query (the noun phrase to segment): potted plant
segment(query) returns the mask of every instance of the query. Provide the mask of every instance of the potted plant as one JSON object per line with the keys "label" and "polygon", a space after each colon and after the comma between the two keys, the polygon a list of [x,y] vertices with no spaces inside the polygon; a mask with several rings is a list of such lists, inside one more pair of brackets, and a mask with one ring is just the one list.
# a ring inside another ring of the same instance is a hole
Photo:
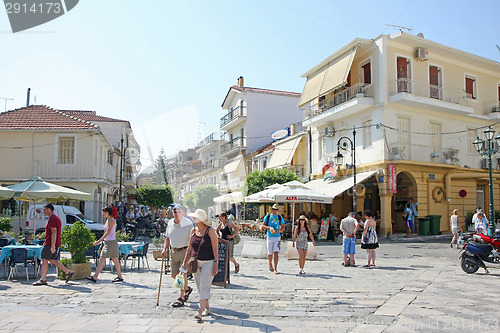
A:
{"label": "potted plant", "polygon": [[165,236],[163,235],[158,236],[160,237],[154,237],[152,240],[153,244],[156,248],[156,250],[153,250],[153,256],[154,260],[157,260],[162,258],[162,250],[165,239]]}
{"label": "potted plant", "polygon": [[[61,247],[63,248],[71,254],[71,259],[64,259],[60,261],[69,269],[75,272],[72,279],[81,279],[91,275],[91,262],[88,262],[85,253],[93,244],[95,237],[93,233],[88,229],[85,226],[82,222],[78,221],[71,226],[65,226],[61,235]],[[58,276],[63,279],[65,279],[64,271],[58,270]]]}
{"label": "potted plant", "polygon": [[492,112],[500,112],[500,106],[498,105],[496,105],[492,107]]}
{"label": "potted plant", "polygon": [[459,164],[460,161],[458,157],[459,150],[455,148],[452,146],[453,147],[449,147],[447,151],[444,153],[445,157],[445,163],[448,164],[455,164],[453,165]]}

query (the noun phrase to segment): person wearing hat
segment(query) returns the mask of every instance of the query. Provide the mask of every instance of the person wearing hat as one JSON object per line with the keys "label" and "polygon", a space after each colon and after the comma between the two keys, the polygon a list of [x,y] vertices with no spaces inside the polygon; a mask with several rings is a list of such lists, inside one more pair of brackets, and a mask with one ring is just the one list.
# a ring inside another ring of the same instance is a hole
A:
{"label": "person wearing hat", "polygon": [[305,274],[304,268],[308,247],[308,236],[310,237],[314,246],[315,244],[314,238],[308,224],[308,221],[305,215],[301,215],[298,220],[294,233],[292,246],[297,248],[299,256],[299,274]]}
{"label": "person wearing hat", "polygon": [[195,315],[195,319],[201,322],[203,317],[210,315],[209,300],[211,296],[211,286],[213,278],[218,273],[218,238],[216,233],[207,217],[207,213],[202,209],[198,209],[193,213],[188,214],[194,221],[196,226],[192,231],[190,236],[188,248],[184,259],[183,268],[186,269],[187,263],[190,258],[196,257],[198,262],[198,267],[194,275],[195,281],[200,297],[198,313]]}
{"label": "person wearing hat", "polygon": [[[265,216],[263,220],[262,230],[267,230],[266,237],[267,235],[267,245],[269,265],[269,270],[275,274],[279,274],[277,267],[278,266],[279,256],[281,237],[281,233],[285,228],[285,222],[283,218],[278,214],[279,210],[279,206],[275,203],[272,207],[272,213]],[[273,265],[273,256],[274,258],[274,268]]]}
{"label": "person wearing hat", "polygon": [[[181,205],[176,204],[172,208],[174,217],[168,221],[165,233],[165,238],[164,247],[162,253],[163,258],[165,258],[170,245],[170,255],[171,275],[174,280],[179,273],[180,269],[183,264],[187,251],[190,237],[193,226],[192,222],[184,216],[184,212]],[[174,307],[182,307],[188,299],[190,294],[193,290],[188,284],[187,276],[184,273],[184,287],[180,292],[180,297],[171,305]]]}

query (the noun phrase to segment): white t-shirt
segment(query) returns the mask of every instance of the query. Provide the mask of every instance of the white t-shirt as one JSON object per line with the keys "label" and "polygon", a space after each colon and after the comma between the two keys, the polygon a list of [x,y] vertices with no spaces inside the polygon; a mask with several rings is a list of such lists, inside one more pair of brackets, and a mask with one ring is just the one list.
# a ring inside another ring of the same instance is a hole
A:
{"label": "white t-shirt", "polygon": [[170,239],[170,244],[172,248],[180,248],[188,246],[190,237],[191,231],[193,227],[193,223],[184,216],[177,225],[173,219],[169,220],[166,231],[165,233],[166,237]]}

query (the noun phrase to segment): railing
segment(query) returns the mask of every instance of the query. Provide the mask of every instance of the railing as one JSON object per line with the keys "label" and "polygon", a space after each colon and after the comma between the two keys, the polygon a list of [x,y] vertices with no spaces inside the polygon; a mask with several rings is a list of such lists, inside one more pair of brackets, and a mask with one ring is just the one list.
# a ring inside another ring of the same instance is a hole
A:
{"label": "railing", "polygon": [[216,133],[212,133],[209,135],[204,139],[198,143],[196,147],[199,148],[207,145],[212,142],[216,140],[223,140],[223,135],[224,134],[220,133],[218,139]]}
{"label": "railing", "polygon": [[239,106],[233,109],[228,113],[220,119],[220,125],[221,127],[232,121],[234,119],[241,116],[246,116],[246,108],[244,105],[243,107]]}
{"label": "railing", "polygon": [[419,96],[424,97],[440,100],[462,105],[468,106],[469,104],[466,98],[466,93],[463,91],[457,91],[445,89],[440,86],[417,82],[410,79],[402,78],[392,81],[391,81],[389,85],[389,91],[390,95],[404,92]]}
{"label": "railing", "polygon": [[246,137],[237,137],[226,143],[221,146],[221,153],[225,153],[233,149],[234,148],[245,148],[246,146]]}
{"label": "railing", "polygon": [[485,107],[484,111],[485,111],[486,114],[491,113],[499,113],[500,115],[500,101],[490,101],[484,103]]}
{"label": "railing", "polygon": [[71,180],[90,179],[101,179],[114,182],[116,178],[116,170],[104,160],[96,162],[93,160],[77,160],[72,164],[59,164],[52,160],[34,160],[33,169],[34,174],[48,180],[73,179]]}
{"label": "railing", "polygon": [[355,98],[361,95],[368,97],[374,97],[374,92],[373,85],[370,84],[366,85],[362,83],[357,83],[350,87],[346,87],[346,88],[327,98],[320,101],[319,104],[314,104],[306,110],[306,118],[312,117],[336,106],[346,102]]}
{"label": "railing", "polygon": [[223,160],[215,159],[211,159],[202,164],[201,170],[208,170],[214,168],[218,168],[222,166],[223,164]]}
{"label": "railing", "polygon": [[241,184],[240,179],[236,178],[229,178],[229,179],[221,181],[220,186],[221,190],[234,190],[239,189]]}

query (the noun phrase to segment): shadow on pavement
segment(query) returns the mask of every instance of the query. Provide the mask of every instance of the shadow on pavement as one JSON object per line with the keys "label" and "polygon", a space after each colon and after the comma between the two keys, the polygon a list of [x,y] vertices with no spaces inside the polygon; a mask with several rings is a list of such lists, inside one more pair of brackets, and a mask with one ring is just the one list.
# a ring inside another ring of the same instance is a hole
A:
{"label": "shadow on pavement", "polygon": [[[212,314],[210,319],[210,323],[216,323],[225,325],[229,326],[246,327],[251,327],[259,329],[262,332],[274,332],[281,331],[277,326],[271,325],[248,319],[250,317],[248,313],[240,312],[231,309],[211,308]],[[207,321],[209,317],[205,317]]]}
{"label": "shadow on pavement", "polygon": [[230,289],[247,290],[256,290],[257,288],[245,286],[244,285],[240,285],[231,283],[227,285],[226,289]]}
{"label": "shadow on pavement", "polygon": [[398,267],[384,266],[380,266],[376,265],[378,266],[368,268],[371,270],[389,270],[393,271],[402,270],[416,270],[416,268],[406,267]]}
{"label": "shadow on pavement", "polygon": [[0,290],[7,290],[11,288],[10,286],[2,285],[0,285]]}
{"label": "shadow on pavement", "polygon": [[243,273],[239,273],[238,272],[239,276],[247,278],[251,278],[265,280],[269,280],[269,278],[265,276],[250,275],[242,274]]}
{"label": "shadow on pavement", "polygon": [[92,289],[87,287],[84,287],[80,285],[71,284],[51,285],[50,283],[46,286],[56,289],[62,289],[75,291],[83,293],[91,293],[92,291]]}
{"label": "shadow on pavement", "polygon": [[[313,277],[323,279],[342,278],[346,279],[350,279],[352,277],[338,275],[326,274],[311,273],[307,273],[304,275],[301,276],[306,278],[309,277]],[[301,275],[296,274],[299,276]]]}

